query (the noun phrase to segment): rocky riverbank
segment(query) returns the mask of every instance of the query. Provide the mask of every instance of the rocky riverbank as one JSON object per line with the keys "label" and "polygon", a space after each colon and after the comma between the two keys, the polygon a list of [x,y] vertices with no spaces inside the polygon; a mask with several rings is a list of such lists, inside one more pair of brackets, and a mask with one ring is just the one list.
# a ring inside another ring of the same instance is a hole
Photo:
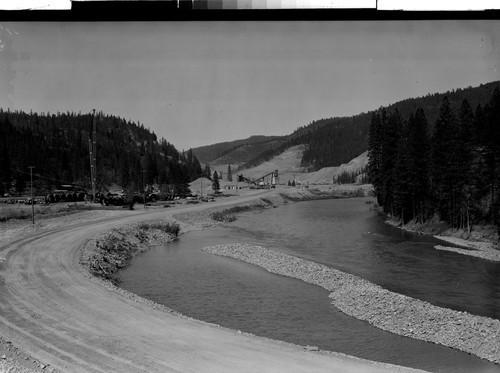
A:
{"label": "rocky riverbank", "polygon": [[135,224],[122,226],[98,235],[88,240],[88,241],[81,251],[80,262],[87,271],[94,276],[116,283],[117,279],[116,275],[119,269],[124,268],[131,259],[140,253],[148,250],[153,246],[171,242],[176,239],[180,229],[176,223],[159,220],[145,221]]}
{"label": "rocky riverbank", "polygon": [[453,247],[440,245],[434,245],[435,249],[440,250],[453,252],[464,255],[472,256],[491,261],[500,262],[500,250],[493,248],[490,246],[484,246],[477,249],[469,246],[468,243],[459,243],[460,245],[470,247],[465,249],[457,247]]}
{"label": "rocky riverbank", "polygon": [[500,321],[489,318],[435,306],[427,302],[391,292],[377,285],[356,276],[313,262],[257,246],[245,244],[231,244],[208,247],[203,249],[207,253],[229,257],[262,267],[272,273],[299,279],[305,282],[319,286],[331,292],[330,297],[334,305],[346,314],[367,322],[381,329],[397,334],[454,348],[469,353],[496,363],[500,363]]}
{"label": "rocky riverbank", "polygon": [[460,247],[439,245],[433,246],[438,250],[454,252],[459,254],[472,256],[491,261],[500,261],[500,252],[498,236],[495,228],[491,226],[473,226],[470,234],[462,230],[450,229],[444,222],[434,221],[430,221],[423,224],[416,223],[412,221],[403,226],[400,220],[394,219],[387,219],[386,223],[395,227],[411,232],[423,234],[429,234],[440,240],[459,246]]}

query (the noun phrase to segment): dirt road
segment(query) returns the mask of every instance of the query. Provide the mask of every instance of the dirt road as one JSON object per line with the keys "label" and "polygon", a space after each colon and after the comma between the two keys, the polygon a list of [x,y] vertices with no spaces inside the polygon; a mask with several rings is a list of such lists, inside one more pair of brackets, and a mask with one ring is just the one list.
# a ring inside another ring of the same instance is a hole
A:
{"label": "dirt road", "polygon": [[[0,244],[0,333],[33,357],[64,372],[358,372],[413,371],[405,368],[366,361],[338,354],[325,354],[306,351],[301,347],[239,333],[156,309],[111,290],[86,277],[78,264],[79,249],[90,236],[115,226],[157,216],[171,216],[175,213],[235,203],[237,197],[210,204],[185,206],[164,210],[155,210],[131,214],[126,212],[110,219],[97,221],[81,221],[77,224],[52,228]],[[240,197],[239,201],[248,200],[256,196]]]}

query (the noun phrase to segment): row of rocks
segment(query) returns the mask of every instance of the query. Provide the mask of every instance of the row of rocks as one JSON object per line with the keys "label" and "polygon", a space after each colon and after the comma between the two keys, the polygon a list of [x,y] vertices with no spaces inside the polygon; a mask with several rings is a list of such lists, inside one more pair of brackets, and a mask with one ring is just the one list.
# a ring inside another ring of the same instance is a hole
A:
{"label": "row of rocks", "polygon": [[500,321],[498,320],[435,306],[427,302],[389,291],[377,285],[356,276],[313,262],[254,245],[244,244],[227,244],[203,248],[206,253],[229,257],[259,266],[272,273],[299,279],[305,282],[319,286],[331,292],[332,304],[346,314],[367,322],[383,330],[397,334],[450,347],[467,352],[496,363],[500,363]]}
{"label": "row of rocks", "polygon": [[[136,224],[122,226],[100,234],[88,240],[81,251],[80,258],[80,263],[94,276],[115,282],[117,281],[117,273],[120,269],[125,267],[131,259],[140,253],[147,251],[153,246],[173,241],[177,238],[173,234],[157,229],[148,228],[148,221],[144,221]],[[152,224],[157,224],[162,222],[156,219]]]}

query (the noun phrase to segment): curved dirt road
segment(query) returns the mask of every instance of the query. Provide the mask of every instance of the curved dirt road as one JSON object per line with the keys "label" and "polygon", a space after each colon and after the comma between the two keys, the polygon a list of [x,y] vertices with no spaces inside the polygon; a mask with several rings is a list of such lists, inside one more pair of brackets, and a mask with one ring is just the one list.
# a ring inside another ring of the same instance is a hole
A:
{"label": "curved dirt road", "polygon": [[[235,200],[200,206],[187,206],[166,210],[155,210],[120,216],[106,220],[85,222],[80,224],[50,229],[0,245],[0,333],[35,358],[64,372],[333,372],[414,371],[400,367],[366,361],[338,354],[324,354],[306,351],[301,347],[257,337],[244,335],[157,309],[108,289],[84,276],[78,263],[79,250],[89,236],[115,226],[157,216],[171,216],[175,213],[235,203]],[[238,199],[240,203],[252,197]]]}

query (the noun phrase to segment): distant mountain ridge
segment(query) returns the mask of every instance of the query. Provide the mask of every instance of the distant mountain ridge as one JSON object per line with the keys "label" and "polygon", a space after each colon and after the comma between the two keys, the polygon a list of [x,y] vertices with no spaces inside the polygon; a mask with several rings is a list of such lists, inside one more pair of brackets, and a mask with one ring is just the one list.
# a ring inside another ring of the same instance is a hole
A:
{"label": "distant mountain ridge", "polygon": [[335,117],[316,120],[304,126],[300,127],[291,134],[284,136],[253,136],[247,139],[215,144],[193,149],[194,153],[203,164],[219,165],[222,169],[224,164],[237,165],[239,170],[256,166],[280,154],[285,150],[296,145],[305,145],[301,162],[301,166],[310,171],[316,171],[324,167],[336,167],[348,162],[367,150],[368,132],[372,113],[382,109],[389,111],[398,110],[404,119],[419,108],[423,109],[427,118],[431,131],[439,114],[439,108],[444,97],[447,96],[453,110],[456,112],[465,98],[474,109],[479,105],[484,105],[488,102],[495,87],[500,84],[498,80],[478,86],[456,89],[442,93],[427,94],[421,97],[405,99],[389,105],[383,106],[378,109],[347,117]]}

